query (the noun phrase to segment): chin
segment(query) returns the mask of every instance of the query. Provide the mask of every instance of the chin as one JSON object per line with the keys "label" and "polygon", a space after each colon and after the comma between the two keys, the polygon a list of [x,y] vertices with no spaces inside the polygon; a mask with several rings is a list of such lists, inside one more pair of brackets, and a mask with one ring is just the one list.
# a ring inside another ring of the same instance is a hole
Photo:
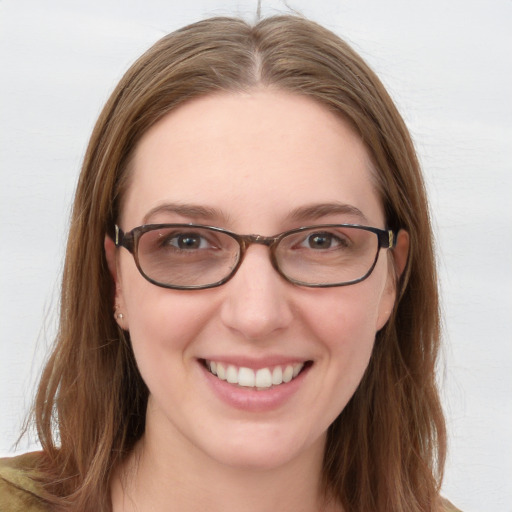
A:
{"label": "chin", "polygon": [[220,451],[217,446],[205,451],[209,452],[210,457],[222,464],[229,467],[245,470],[258,471],[266,471],[278,469],[305,458],[311,459],[311,455],[321,463],[325,444],[325,434],[312,442],[292,435],[283,435],[276,428],[263,432],[252,432],[246,430],[238,443],[234,435],[224,442]]}

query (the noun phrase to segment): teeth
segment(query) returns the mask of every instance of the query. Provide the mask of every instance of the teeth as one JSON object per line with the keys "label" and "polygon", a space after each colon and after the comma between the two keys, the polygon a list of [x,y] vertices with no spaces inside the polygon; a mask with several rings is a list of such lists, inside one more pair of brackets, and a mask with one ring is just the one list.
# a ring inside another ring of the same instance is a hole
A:
{"label": "teeth", "polygon": [[257,388],[267,388],[271,387],[272,383],[272,375],[269,368],[262,368],[264,369],[259,369],[256,373],[255,383]]}
{"label": "teeth", "polygon": [[251,368],[243,367],[239,368],[233,365],[226,365],[222,363],[213,361],[206,361],[206,365],[212,374],[217,376],[220,380],[225,380],[230,383],[245,387],[261,389],[267,389],[273,386],[277,386],[283,383],[288,383],[298,375],[304,366],[303,362],[291,365],[281,366],[277,366],[273,368],[262,368],[255,371]]}
{"label": "teeth", "polygon": [[291,381],[293,377],[293,368],[291,365],[287,365],[283,373],[283,382],[287,383]]}
{"label": "teeth", "polygon": [[220,364],[222,363],[217,363],[216,366],[217,376],[222,380],[226,380],[226,371],[224,365]]}
{"label": "teeth", "polygon": [[282,383],[283,382],[282,375],[282,369],[280,366],[276,366],[278,367],[275,367],[272,373],[272,384],[274,385],[278,385]]}
{"label": "teeth", "polygon": [[255,377],[255,372],[249,368],[241,367],[238,372],[238,385],[246,387],[254,387],[256,378]]}
{"label": "teeth", "polygon": [[238,372],[235,366],[231,365],[229,365],[226,372],[226,381],[233,384],[238,383]]}

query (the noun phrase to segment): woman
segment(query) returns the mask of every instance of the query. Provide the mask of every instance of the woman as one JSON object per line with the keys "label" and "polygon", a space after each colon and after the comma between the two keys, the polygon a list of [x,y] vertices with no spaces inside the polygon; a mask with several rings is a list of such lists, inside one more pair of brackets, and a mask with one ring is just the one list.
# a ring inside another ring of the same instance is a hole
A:
{"label": "woman", "polygon": [[379,80],[345,43],[328,31],[304,19],[286,16],[266,19],[251,27],[237,19],[219,18],[199,22],[161,39],[131,67],[112,95],[94,128],[76,193],[63,279],[60,327],[57,342],[42,377],[33,413],[43,451],[2,462],[0,493],[11,508],[42,510],[226,510],[425,511],[456,510],[438,496],[445,454],[445,427],[434,376],[440,335],[437,286],[427,203],[420,170],[407,129]]}

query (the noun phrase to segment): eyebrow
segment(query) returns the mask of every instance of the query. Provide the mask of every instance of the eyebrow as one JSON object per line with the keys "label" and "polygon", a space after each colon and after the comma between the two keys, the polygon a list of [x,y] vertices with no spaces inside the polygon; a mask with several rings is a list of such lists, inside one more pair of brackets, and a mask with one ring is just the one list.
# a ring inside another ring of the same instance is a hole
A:
{"label": "eyebrow", "polygon": [[220,220],[226,222],[228,220],[225,214],[221,211],[214,208],[190,204],[168,203],[150,209],[143,218],[143,224],[147,224],[151,217],[161,213],[170,213],[175,214],[192,219],[198,219],[211,221],[214,220]]}
{"label": "eyebrow", "polygon": [[[291,211],[286,217],[287,222],[302,222],[320,219],[332,215],[348,215],[353,217],[357,217],[359,222],[368,223],[368,220],[361,210],[354,206],[342,203],[320,203],[299,207]],[[192,204],[166,203],[155,207],[148,211],[143,218],[143,224],[149,223],[151,218],[156,215],[162,213],[168,213],[175,214],[195,220],[199,219],[205,221],[221,221],[227,224],[230,218],[223,212],[215,208]]]}
{"label": "eyebrow", "polygon": [[316,220],[331,215],[349,215],[357,218],[364,223],[368,223],[368,219],[361,210],[354,206],[342,203],[323,203],[319,204],[313,204],[297,208],[290,213],[288,217],[291,221],[300,222],[298,221]]}

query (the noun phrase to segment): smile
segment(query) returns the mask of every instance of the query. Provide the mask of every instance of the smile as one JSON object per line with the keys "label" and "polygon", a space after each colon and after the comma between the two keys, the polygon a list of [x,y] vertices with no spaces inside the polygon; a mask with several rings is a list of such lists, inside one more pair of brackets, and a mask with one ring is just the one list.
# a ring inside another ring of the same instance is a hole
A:
{"label": "smile", "polygon": [[244,367],[238,367],[234,365],[209,360],[205,360],[205,366],[211,373],[220,379],[232,384],[247,388],[268,389],[291,381],[298,376],[304,367],[306,363],[297,363],[285,365],[255,369]]}

